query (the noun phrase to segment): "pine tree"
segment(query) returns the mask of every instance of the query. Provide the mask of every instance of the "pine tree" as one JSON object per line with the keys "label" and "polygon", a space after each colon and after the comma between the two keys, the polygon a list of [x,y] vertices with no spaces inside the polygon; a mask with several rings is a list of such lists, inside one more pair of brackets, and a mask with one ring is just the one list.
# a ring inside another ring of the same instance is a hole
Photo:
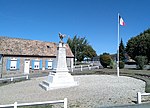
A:
{"label": "pine tree", "polygon": [[125,62],[125,49],[122,39],[121,40],[119,47],[119,60]]}

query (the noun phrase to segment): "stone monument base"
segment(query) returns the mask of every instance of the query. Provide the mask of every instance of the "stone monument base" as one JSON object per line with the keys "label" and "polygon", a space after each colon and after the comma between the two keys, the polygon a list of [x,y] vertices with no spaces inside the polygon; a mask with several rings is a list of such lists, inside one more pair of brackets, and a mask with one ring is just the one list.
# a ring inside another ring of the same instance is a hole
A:
{"label": "stone monument base", "polygon": [[73,76],[71,76],[71,74],[67,72],[60,72],[58,73],[49,73],[48,78],[49,79],[45,80],[41,83],[40,84],[41,87],[46,90],[46,91],[55,89],[64,88],[75,86],[79,85],[77,83],[76,81],[75,83]]}

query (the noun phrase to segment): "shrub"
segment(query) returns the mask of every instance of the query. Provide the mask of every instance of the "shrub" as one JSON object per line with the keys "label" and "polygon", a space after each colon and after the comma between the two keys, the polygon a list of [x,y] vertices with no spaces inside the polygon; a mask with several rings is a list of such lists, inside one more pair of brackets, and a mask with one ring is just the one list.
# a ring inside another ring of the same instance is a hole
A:
{"label": "shrub", "polygon": [[121,61],[119,63],[119,68],[122,69],[124,68],[125,63]]}
{"label": "shrub", "polygon": [[147,64],[148,60],[146,56],[137,56],[136,55],[135,60],[137,64],[137,68],[143,70],[145,65]]}
{"label": "shrub", "polygon": [[111,58],[110,67],[112,69],[116,68],[115,67],[115,63]]}
{"label": "shrub", "polygon": [[100,60],[101,64],[104,68],[108,68],[106,67],[109,66],[111,62],[111,58],[110,55],[102,54],[104,55],[100,55]]}

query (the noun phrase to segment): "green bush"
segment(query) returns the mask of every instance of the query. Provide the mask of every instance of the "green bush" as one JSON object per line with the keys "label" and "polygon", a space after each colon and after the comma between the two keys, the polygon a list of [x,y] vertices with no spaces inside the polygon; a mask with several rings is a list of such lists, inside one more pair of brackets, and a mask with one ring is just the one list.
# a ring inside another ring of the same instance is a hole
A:
{"label": "green bush", "polygon": [[115,67],[115,63],[111,58],[110,67],[112,69],[116,68]]}
{"label": "green bush", "polygon": [[124,68],[125,64],[124,62],[120,61],[119,64],[119,68],[122,69]]}
{"label": "green bush", "polygon": [[137,64],[137,68],[143,70],[145,65],[147,64],[148,60],[146,56],[137,56],[136,55],[135,60]]}
{"label": "green bush", "polygon": [[108,68],[106,67],[109,66],[111,62],[111,58],[110,55],[102,54],[104,55],[100,55],[100,60],[101,64],[104,68]]}

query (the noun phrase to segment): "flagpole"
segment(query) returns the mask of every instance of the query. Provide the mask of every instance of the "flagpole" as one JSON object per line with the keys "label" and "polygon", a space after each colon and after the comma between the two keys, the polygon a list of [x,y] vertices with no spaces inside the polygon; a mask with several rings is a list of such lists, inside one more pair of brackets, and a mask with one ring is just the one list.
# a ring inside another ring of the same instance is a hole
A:
{"label": "flagpole", "polygon": [[119,21],[120,23],[119,18],[119,12],[118,15],[118,38],[117,51],[117,75],[119,78],[119,25],[120,27]]}

